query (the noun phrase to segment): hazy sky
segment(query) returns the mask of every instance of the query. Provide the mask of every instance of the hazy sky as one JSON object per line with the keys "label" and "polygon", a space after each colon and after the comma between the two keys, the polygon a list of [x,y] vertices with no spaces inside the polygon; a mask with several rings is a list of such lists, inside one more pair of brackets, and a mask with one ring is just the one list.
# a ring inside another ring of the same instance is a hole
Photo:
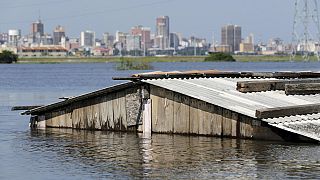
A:
{"label": "hazy sky", "polygon": [[168,15],[170,18],[170,32],[180,32],[186,37],[193,35],[200,37],[206,38],[211,41],[214,32],[216,40],[220,41],[220,30],[221,26],[229,23],[234,24],[241,25],[243,30],[243,37],[247,36],[250,32],[254,34],[257,42],[259,39],[266,40],[272,37],[281,37],[287,41],[291,40],[292,27],[294,10],[294,0],[85,0],[1,0],[0,32],[5,32],[9,29],[21,29],[23,34],[30,33],[30,23],[37,20],[40,12],[42,21],[45,25],[45,31],[51,34],[55,26],[60,25],[65,27],[67,35],[71,37],[78,37],[83,30],[95,30],[98,38],[104,32],[108,32],[115,33],[116,30],[128,32],[131,27],[137,25],[150,26],[153,32],[155,29],[155,20],[157,16]]}

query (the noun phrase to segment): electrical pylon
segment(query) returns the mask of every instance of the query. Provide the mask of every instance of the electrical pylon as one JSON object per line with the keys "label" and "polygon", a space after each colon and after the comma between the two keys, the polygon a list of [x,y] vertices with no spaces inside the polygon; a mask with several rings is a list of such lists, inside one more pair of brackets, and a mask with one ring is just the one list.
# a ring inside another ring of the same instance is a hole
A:
{"label": "electrical pylon", "polygon": [[290,59],[292,61],[296,60],[297,55],[301,55],[304,61],[309,61],[310,56],[316,56],[319,62],[320,52],[320,46],[319,48],[320,40],[320,30],[319,21],[318,4],[317,0],[295,0],[295,9],[293,26],[292,41],[291,45],[292,53]]}

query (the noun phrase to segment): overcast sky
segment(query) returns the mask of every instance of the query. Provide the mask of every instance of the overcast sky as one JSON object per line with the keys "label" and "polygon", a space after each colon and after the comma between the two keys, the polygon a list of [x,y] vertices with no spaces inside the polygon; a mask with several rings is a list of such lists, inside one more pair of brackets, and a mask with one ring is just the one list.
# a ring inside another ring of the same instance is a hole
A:
{"label": "overcast sky", "polygon": [[254,34],[257,42],[259,39],[266,40],[272,37],[280,37],[287,41],[291,41],[291,37],[294,9],[294,0],[85,0],[1,0],[0,32],[5,32],[9,29],[22,29],[22,34],[26,34],[30,32],[30,25],[33,21],[37,20],[40,12],[42,21],[45,25],[45,31],[51,34],[55,26],[60,25],[65,27],[67,35],[71,37],[78,37],[83,30],[91,30],[96,31],[97,37],[101,37],[103,32],[108,32],[115,33],[116,30],[128,32],[131,27],[137,25],[150,26],[153,32],[155,29],[155,19],[157,16],[168,15],[170,18],[170,32],[180,32],[186,37],[193,35],[200,37],[207,38],[210,42],[214,33],[216,40],[220,41],[220,29],[222,25],[229,24],[234,24],[241,25],[243,30],[243,37],[247,36],[250,32]]}

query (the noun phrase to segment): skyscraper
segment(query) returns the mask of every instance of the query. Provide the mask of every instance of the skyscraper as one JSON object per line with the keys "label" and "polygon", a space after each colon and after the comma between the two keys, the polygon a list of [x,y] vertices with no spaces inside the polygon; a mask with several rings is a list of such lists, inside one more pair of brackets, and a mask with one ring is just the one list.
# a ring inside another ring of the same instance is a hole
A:
{"label": "skyscraper", "polygon": [[230,46],[231,53],[232,52],[239,51],[240,47],[241,39],[241,27],[236,25],[225,25],[227,26],[223,26],[221,30],[221,45],[226,46]]}
{"label": "skyscraper", "polygon": [[31,31],[33,42],[34,43],[40,43],[41,38],[44,34],[44,25],[41,21],[40,19],[37,21],[32,23],[31,27]]}
{"label": "skyscraper", "polygon": [[151,40],[151,29],[148,27],[138,26],[136,26],[131,28],[131,33],[132,35],[136,35],[141,36],[141,49],[146,50],[152,47]]}
{"label": "skyscraper", "polygon": [[167,16],[161,16],[156,19],[156,31],[155,44],[158,48],[162,49],[166,49],[169,48],[169,43],[170,45],[169,38],[170,40],[169,22],[169,17]]}
{"label": "skyscraper", "polygon": [[94,47],[95,45],[95,32],[91,31],[83,31],[85,32],[81,32],[80,41],[80,45],[86,47]]}
{"label": "skyscraper", "polygon": [[65,37],[65,31],[63,27],[59,25],[58,25],[53,32],[53,44],[56,45],[62,45],[61,42],[62,38]]}

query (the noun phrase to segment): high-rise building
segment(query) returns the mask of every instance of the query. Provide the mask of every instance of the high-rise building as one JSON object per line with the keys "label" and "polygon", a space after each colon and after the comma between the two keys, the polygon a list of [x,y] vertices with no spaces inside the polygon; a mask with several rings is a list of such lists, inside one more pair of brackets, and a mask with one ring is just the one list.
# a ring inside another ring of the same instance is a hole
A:
{"label": "high-rise building", "polygon": [[137,50],[141,50],[141,36],[139,35],[127,35],[126,40],[126,47],[127,51]]}
{"label": "high-rise building", "polygon": [[31,28],[31,33],[33,41],[33,43],[40,43],[41,39],[41,38],[44,34],[44,25],[41,21],[40,19],[37,21],[32,23]]}
{"label": "high-rise building", "polygon": [[81,32],[80,39],[80,45],[86,47],[95,47],[95,32],[91,31],[83,31],[85,32]]}
{"label": "high-rise building", "polygon": [[116,33],[116,43],[118,44],[118,48],[125,49],[126,49],[126,41],[127,33],[122,32],[118,31]]}
{"label": "high-rise building", "polygon": [[59,25],[58,25],[53,32],[53,44],[56,45],[62,45],[62,40],[65,36],[65,31],[63,27]]}
{"label": "high-rise building", "polygon": [[158,17],[156,20],[156,33],[155,42],[155,46],[161,49],[165,49],[169,48],[169,42],[170,44],[169,38],[170,40],[169,22],[169,17],[167,16],[161,16],[163,17]]}
{"label": "high-rise building", "polygon": [[104,33],[103,34],[103,40],[102,41],[105,45],[105,47],[112,47],[114,42],[114,38],[115,39],[113,35],[110,35],[110,33],[106,32]]}
{"label": "high-rise building", "polygon": [[179,35],[176,33],[170,33],[170,48],[172,48],[177,49],[180,43],[179,40]]}
{"label": "high-rise building", "polygon": [[152,47],[151,38],[151,29],[148,27],[144,27],[140,25],[141,26],[136,26],[131,28],[131,34],[134,35],[141,36],[141,49],[145,49],[146,50]]}
{"label": "high-rise building", "polygon": [[226,46],[230,46],[231,53],[232,52],[239,51],[240,47],[241,39],[241,27],[236,25],[225,25],[227,26],[223,26],[221,30],[221,45]]}

